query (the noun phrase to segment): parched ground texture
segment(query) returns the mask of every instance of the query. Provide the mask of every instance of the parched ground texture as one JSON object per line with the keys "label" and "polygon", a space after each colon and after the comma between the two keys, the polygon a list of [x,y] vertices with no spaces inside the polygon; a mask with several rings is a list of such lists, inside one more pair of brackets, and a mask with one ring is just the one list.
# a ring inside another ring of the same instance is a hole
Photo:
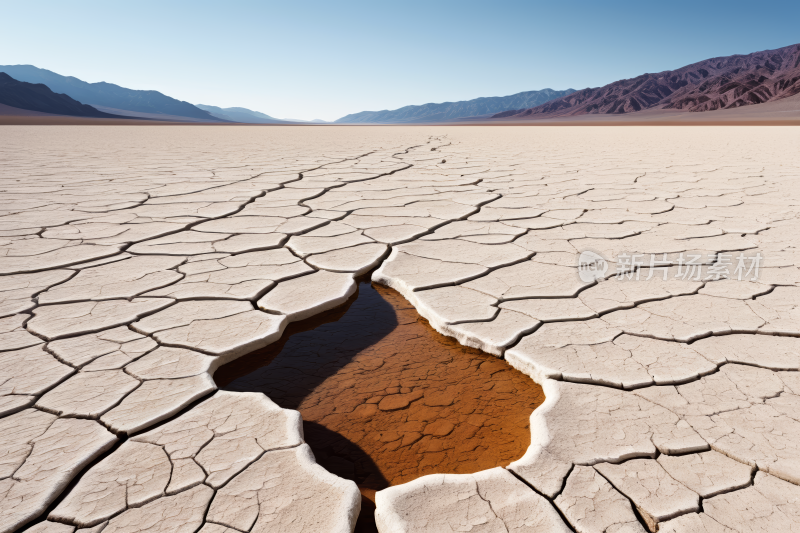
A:
{"label": "parched ground texture", "polygon": [[[218,391],[212,375],[219,366],[277,341],[287,325],[346,303],[356,289],[355,276],[372,270],[372,281],[394,288],[439,332],[505,360],[541,386],[547,398],[530,416],[531,443],[524,456],[510,465],[468,474],[433,474],[378,491],[376,521],[381,532],[453,531],[704,532],[800,531],[800,250],[800,130],[789,127],[71,127],[0,128],[0,514],[0,532],[182,532],[191,533],[351,531],[361,506],[357,486],[319,467],[303,437],[301,417],[258,393]],[[639,282],[616,277],[623,253],[653,254],[675,266],[682,255],[701,254],[708,273],[739,254],[763,257],[758,279],[690,278],[651,276],[643,263]],[[576,266],[577,253],[590,249],[612,261],[608,273],[598,281],[581,281]],[[411,386],[381,395],[400,410],[420,399]]]}

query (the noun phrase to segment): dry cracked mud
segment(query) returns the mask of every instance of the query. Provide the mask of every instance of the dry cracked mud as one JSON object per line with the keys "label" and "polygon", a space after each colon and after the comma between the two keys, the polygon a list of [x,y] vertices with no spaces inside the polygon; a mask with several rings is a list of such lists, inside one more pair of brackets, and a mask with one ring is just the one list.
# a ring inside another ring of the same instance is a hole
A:
{"label": "dry cracked mud", "polygon": [[[800,229],[799,132],[790,127],[405,127],[401,128],[9,127],[0,129],[0,362],[0,532],[251,532],[352,531],[364,510],[358,484],[375,492],[375,523],[381,533],[459,531],[706,532],[797,531],[800,515],[800,256],[795,239]],[[608,259],[608,271],[598,279],[579,279],[576,256],[587,249]],[[368,335],[337,332],[335,319],[369,322]],[[363,299],[394,310],[396,324],[384,323]],[[737,258],[758,256],[760,269],[737,273]],[[326,364],[293,364],[287,346],[310,357]],[[399,343],[415,365],[384,355]],[[424,458],[407,468],[408,454]],[[371,271],[371,284],[355,280]]]}

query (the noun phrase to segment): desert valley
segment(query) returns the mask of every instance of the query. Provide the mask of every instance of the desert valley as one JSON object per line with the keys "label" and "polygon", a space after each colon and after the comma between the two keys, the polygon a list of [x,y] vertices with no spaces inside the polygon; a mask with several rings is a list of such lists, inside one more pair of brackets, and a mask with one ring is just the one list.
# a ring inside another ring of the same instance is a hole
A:
{"label": "desert valley", "polygon": [[85,80],[25,63],[0,67],[0,533],[354,533],[735,533],[800,531],[800,52],[800,43],[768,50],[717,57],[584,89],[564,87],[299,120],[287,111],[192,103],[153,90]]}

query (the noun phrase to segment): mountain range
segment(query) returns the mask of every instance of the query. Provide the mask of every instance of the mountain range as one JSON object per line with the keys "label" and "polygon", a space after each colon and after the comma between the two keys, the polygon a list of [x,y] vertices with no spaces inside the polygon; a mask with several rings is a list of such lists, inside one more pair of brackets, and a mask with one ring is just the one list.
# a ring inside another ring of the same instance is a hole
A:
{"label": "mountain range", "polygon": [[77,78],[69,76],[63,76],[48,70],[29,65],[0,65],[0,72],[4,72],[16,80],[24,82],[44,84],[56,93],[62,93],[84,104],[121,111],[129,111],[149,116],[156,115],[169,115],[173,117],[185,117],[210,122],[217,122],[221,120],[189,103],[175,99],[153,90],[135,90],[104,82],[88,83]]}
{"label": "mountain range", "polygon": [[365,111],[345,116],[335,121],[335,123],[382,123],[387,124],[398,123],[444,122],[466,117],[477,117],[483,115],[489,115],[511,109],[518,109],[537,106],[554,99],[575,93],[574,88],[561,91],[549,89],[523,92],[508,96],[498,97],[483,97],[466,101],[435,103],[430,103],[422,105],[410,105],[395,110],[371,111]]}
{"label": "mountain range", "polygon": [[491,118],[551,118],[593,114],[623,114],[649,109],[679,110],[699,112],[734,108],[773,101],[800,94],[800,43],[786,47],[744,55],[735,55],[704,60],[678,69],[652,74],[644,74],[635,78],[617,81],[599,88],[587,88],[536,106],[497,113]]}
{"label": "mountain range", "polygon": [[[486,97],[465,101],[410,105],[395,110],[365,111],[347,115],[334,122],[340,124],[396,124],[474,121],[497,119],[544,119],[585,115],[622,115],[644,110],[701,112],[736,108],[780,100],[800,94],[800,43],[774,50],[708,59],[681,68],[617,81],[597,88],[529,91],[502,97]],[[119,117],[191,122],[279,123],[308,122],[277,118],[242,107],[224,108],[181,101],[152,90],[132,90],[107,82],[90,83],[29,65],[0,66],[0,104],[13,108],[45,113],[89,117]]]}
{"label": "mountain range", "polygon": [[0,103],[15,108],[52,114],[84,117],[107,118],[121,118],[117,116],[99,111],[91,106],[83,104],[64,94],[58,94],[54,92],[44,84],[22,82],[15,79],[4,72],[0,72]]}

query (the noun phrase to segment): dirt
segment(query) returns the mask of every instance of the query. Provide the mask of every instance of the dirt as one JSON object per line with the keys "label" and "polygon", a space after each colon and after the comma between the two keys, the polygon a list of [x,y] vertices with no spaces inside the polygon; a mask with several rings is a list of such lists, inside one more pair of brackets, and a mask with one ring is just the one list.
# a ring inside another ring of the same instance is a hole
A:
{"label": "dirt", "polygon": [[521,457],[530,443],[529,416],[545,400],[541,387],[497,357],[459,345],[455,340],[437,333],[399,293],[385,287],[361,281],[358,293],[345,305],[324,315],[291,325],[280,342],[221,367],[214,376],[219,386],[229,391],[262,391],[282,407],[300,410],[303,417],[305,437],[320,464],[333,473],[356,482],[365,497],[358,531],[374,531],[372,512],[375,491],[434,473],[471,473],[498,466],[504,466]]}

